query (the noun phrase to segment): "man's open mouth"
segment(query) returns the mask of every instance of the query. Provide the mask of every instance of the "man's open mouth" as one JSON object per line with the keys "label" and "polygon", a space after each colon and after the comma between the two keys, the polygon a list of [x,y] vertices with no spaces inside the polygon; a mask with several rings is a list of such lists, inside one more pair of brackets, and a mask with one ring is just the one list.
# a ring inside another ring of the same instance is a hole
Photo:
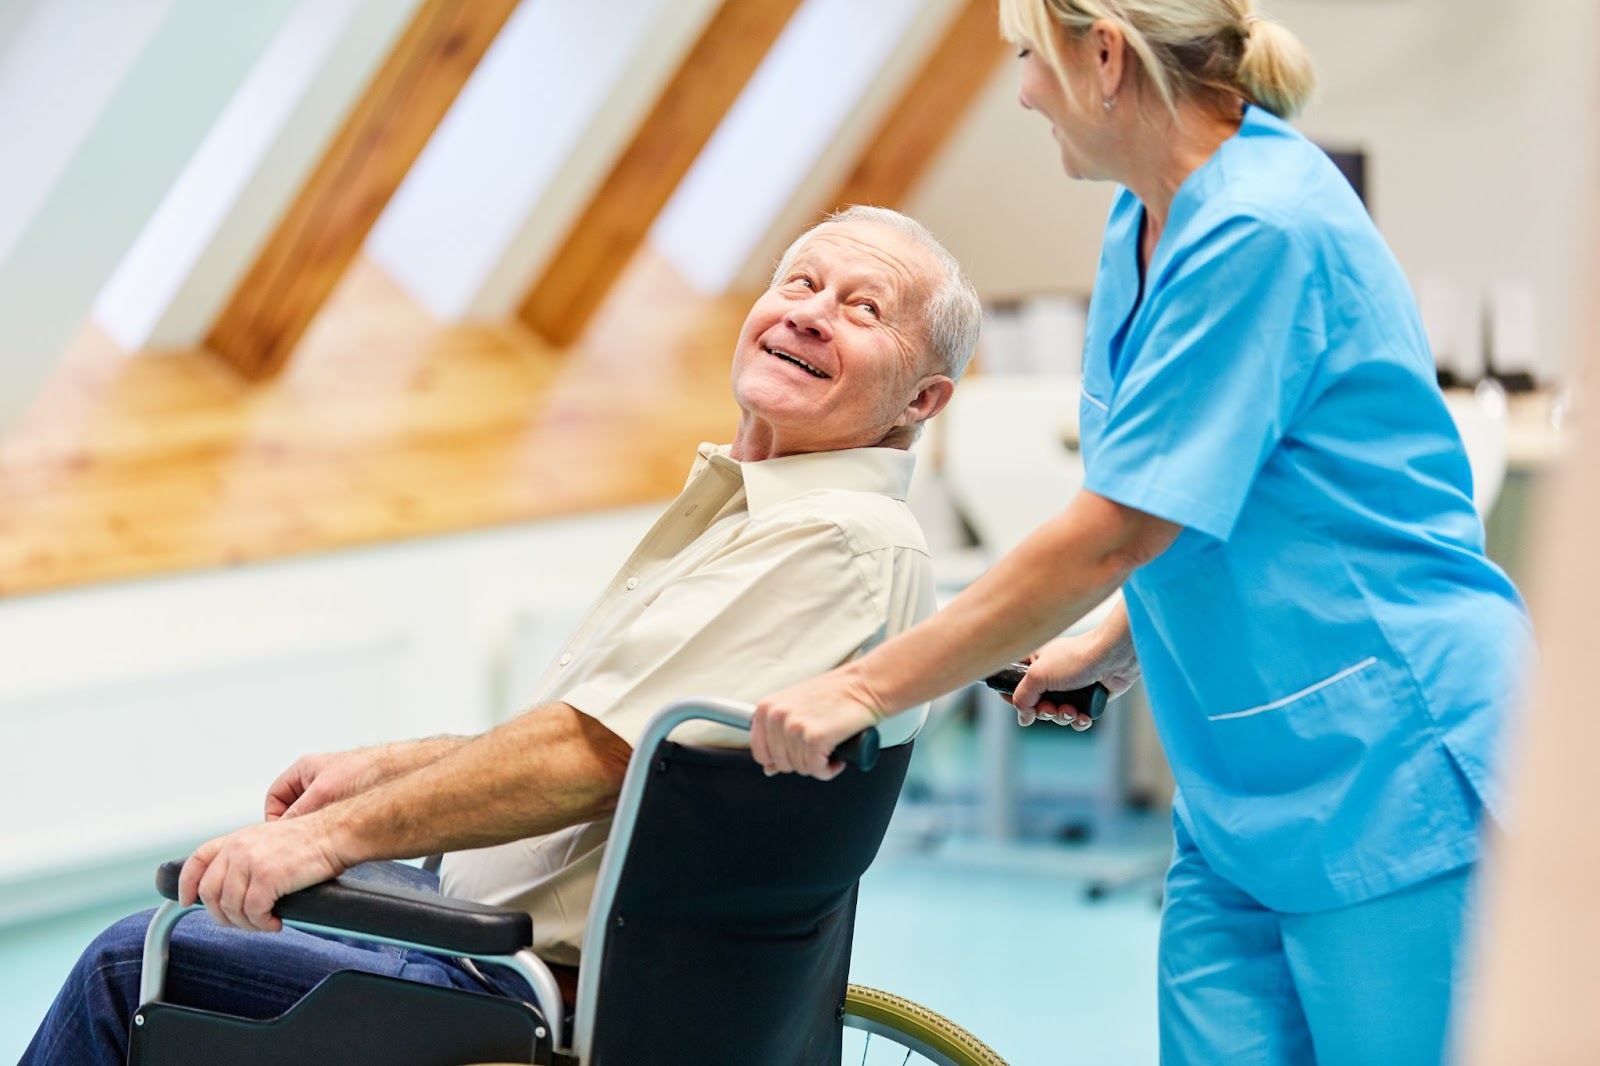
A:
{"label": "man's open mouth", "polygon": [[829,378],[828,374],[798,357],[780,349],[772,348],[764,348],[767,353],[794,364],[802,368],[815,377],[820,378]]}

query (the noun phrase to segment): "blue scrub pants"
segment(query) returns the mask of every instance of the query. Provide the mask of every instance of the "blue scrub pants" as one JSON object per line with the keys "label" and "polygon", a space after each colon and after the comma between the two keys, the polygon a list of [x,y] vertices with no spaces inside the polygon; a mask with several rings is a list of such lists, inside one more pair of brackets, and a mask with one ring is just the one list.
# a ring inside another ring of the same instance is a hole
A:
{"label": "blue scrub pants", "polygon": [[1162,921],[1159,972],[1161,1066],[1431,1066],[1445,1061],[1452,1001],[1460,992],[1456,980],[1472,879],[1470,866],[1365,903],[1326,912],[1291,914],[1270,910],[1212,870],[1175,818],[1177,845]]}

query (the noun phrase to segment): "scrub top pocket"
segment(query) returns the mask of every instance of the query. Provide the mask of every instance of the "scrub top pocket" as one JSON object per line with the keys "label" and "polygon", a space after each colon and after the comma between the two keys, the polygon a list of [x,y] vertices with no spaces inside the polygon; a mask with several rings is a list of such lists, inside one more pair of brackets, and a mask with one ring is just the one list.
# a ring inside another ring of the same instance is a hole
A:
{"label": "scrub top pocket", "polygon": [[1231,766],[1234,776],[1246,791],[1257,796],[1285,796],[1303,792],[1309,786],[1324,788],[1331,781],[1354,781],[1370,748],[1393,730],[1396,720],[1406,715],[1405,703],[1391,685],[1392,668],[1370,655],[1304,687],[1252,707],[1224,711],[1208,716],[1207,725],[1214,731],[1215,747]]}
{"label": "scrub top pocket", "polygon": [[[1362,773],[1361,760],[1374,748],[1394,744],[1396,728],[1425,735],[1430,727],[1419,695],[1375,620],[1363,608],[1360,592],[1337,567],[1322,566],[1322,595],[1302,601],[1248,594],[1252,585],[1222,541],[1188,530],[1160,558],[1138,572],[1128,589],[1130,619],[1167,648],[1182,650],[1170,660],[1152,656],[1146,676],[1155,705],[1189,705],[1182,716],[1163,715],[1163,738],[1183,768],[1178,778],[1213,792],[1246,796],[1283,796],[1307,790],[1347,787]],[[1294,568],[1314,562],[1287,555],[1270,562],[1254,561],[1257,569]]]}

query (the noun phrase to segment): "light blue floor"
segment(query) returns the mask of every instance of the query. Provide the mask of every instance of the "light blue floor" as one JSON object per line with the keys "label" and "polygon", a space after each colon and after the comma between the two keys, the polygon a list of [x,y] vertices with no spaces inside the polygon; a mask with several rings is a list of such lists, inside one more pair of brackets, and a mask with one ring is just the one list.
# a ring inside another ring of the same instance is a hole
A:
{"label": "light blue floor", "polygon": [[851,980],[899,993],[942,1013],[981,1038],[1013,1065],[1153,1066],[1157,1062],[1154,981],[1158,912],[1146,891],[1085,903],[1081,884],[1053,872],[1050,853],[1013,847],[1010,863],[991,850],[977,866],[952,847],[944,855],[889,857],[865,879],[859,910]]}
{"label": "light blue floor", "polygon": [[27,1045],[37,1025],[82,947],[107,925],[129,913],[158,903],[151,889],[150,898],[135,898],[45,920],[0,928],[0,1062],[15,1062]]}
{"label": "light blue floor", "polygon": [[[1111,846],[981,842],[937,831],[941,822],[924,808],[898,823],[862,886],[851,980],[905,995],[950,1017],[985,1040],[1015,1066],[1153,1066],[1157,1062],[1154,981],[1158,913],[1149,882],[1099,902],[1084,901],[1085,874],[1104,859],[1158,861],[1168,845],[1162,818],[1132,819],[1130,832]],[[155,902],[151,894],[48,920],[0,929],[0,1062],[16,1061],[81,947],[115,918]],[[970,735],[958,723],[926,739],[914,768],[922,782],[955,789],[971,778]],[[1019,764],[1022,778],[1050,787],[1082,761],[1082,736],[1031,731]]]}

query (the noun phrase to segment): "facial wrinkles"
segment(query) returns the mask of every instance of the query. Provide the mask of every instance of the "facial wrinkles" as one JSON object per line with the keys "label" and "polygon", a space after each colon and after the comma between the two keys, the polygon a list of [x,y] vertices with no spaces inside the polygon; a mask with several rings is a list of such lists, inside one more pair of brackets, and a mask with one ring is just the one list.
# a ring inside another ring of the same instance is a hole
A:
{"label": "facial wrinkles", "polygon": [[[873,302],[879,312],[870,325],[887,331],[904,361],[909,364],[916,356],[915,334],[922,324],[913,309],[926,284],[900,257],[841,228],[824,230],[815,235],[795,257],[790,273],[808,273],[823,291],[834,290],[839,303],[846,306],[864,300]],[[843,255],[829,255],[829,245],[842,246]]]}
{"label": "facial wrinkles", "polygon": [[[930,369],[923,309],[927,287],[938,274],[937,261],[893,228],[847,224],[819,231],[798,249],[785,272],[759,302],[745,360],[761,351],[784,350],[823,369],[831,380],[819,380],[808,386],[770,391],[780,378],[761,371],[750,377],[745,420],[741,422],[741,458],[871,444],[892,430]],[[827,340],[806,334],[812,313],[828,317]],[[856,306],[865,299],[878,305],[878,317]],[[794,282],[797,275],[810,279],[816,293]],[[795,313],[805,304],[814,304],[809,314]],[[735,389],[741,391],[736,360]]]}
{"label": "facial wrinkles", "polygon": [[[843,229],[836,228],[821,231],[801,250],[800,260],[809,260],[828,257],[817,256],[813,249],[817,246],[842,245],[844,263],[836,268],[842,280],[858,285],[876,283],[884,286],[896,298],[915,285],[915,277],[897,257]],[[849,260],[867,259],[870,265]]]}

